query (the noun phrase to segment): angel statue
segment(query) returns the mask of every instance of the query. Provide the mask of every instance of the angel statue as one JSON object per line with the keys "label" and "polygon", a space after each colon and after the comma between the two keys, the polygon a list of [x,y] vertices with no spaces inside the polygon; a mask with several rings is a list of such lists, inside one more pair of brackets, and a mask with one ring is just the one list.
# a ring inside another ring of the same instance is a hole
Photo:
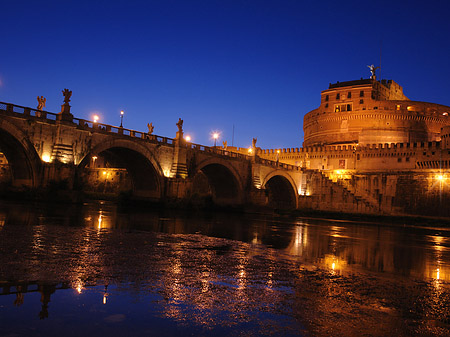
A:
{"label": "angel statue", "polygon": [[182,132],[183,121],[180,117],[179,120],[176,124],[178,128],[180,133]]}
{"label": "angel statue", "polygon": [[227,141],[223,141],[222,144],[223,142],[223,147],[226,151],[227,147]]}
{"label": "angel statue", "polygon": [[371,74],[371,79],[375,79],[376,78],[376,74],[375,73],[376,69],[378,69],[381,67],[376,67],[372,64],[373,65],[368,66],[370,70]]}
{"label": "angel statue", "polygon": [[37,96],[38,103],[37,110],[43,110],[43,108],[45,107],[46,101],[46,97],[45,99],[42,95],[41,97]]}
{"label": "angel statue", "polygon": [[64,103],[67,104],[69,103],[72,93],[73,92],[68,89],[64,89],[62,92],[64,97]]}
{"label": "angel statue", "polygon": [[148,130],[148,134],[152,134],[154,129],[154,127],[152,123],[148,124],[150,123],[147,124]]}
{"label": "angel statue", "polygon": [[256,146],[257,138],[253,138],[252,141],[252,148],[255,148]]}

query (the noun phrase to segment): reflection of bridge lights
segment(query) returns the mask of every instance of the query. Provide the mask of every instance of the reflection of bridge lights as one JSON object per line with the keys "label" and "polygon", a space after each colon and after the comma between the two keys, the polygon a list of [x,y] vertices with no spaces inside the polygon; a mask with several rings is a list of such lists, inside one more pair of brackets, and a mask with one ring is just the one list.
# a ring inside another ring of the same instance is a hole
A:
{"label": "reflection of bridge lights", "polygon": [[441,269],[437,268],[436,279],[439,280],[440,278],[440,270]]}

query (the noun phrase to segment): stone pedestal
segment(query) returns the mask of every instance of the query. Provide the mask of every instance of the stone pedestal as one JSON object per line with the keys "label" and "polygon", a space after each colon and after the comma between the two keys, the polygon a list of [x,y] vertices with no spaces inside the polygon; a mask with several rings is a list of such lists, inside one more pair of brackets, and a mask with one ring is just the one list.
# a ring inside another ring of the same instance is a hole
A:
{"label": "stone pedestal", "polygon": [[185,179],[188,175],[187,167],[186,158],[187,151],[185,141],[183,137],[183,132],[179,130],[176,134],[175,143],[173,162],[171,169],[171,176],[177,178],[181,178]]}
{"label": "stone pedestal", "polygon": [[60,121],[73,122],[73,116],[70,112],[70,105],[67,103],[66,103],[61,106],[61,111],[57,116],[57,121]]}

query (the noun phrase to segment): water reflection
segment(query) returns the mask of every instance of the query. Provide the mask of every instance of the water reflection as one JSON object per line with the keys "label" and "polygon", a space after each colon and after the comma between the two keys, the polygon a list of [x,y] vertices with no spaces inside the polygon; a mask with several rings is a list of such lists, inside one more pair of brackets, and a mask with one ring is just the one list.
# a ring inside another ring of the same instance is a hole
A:
{"label": "water reflection", "polygon": [[[43,319],[60,313],[50,304],[57,294],[70,288],[80,298],[96,288],[95,302],[107,309],[124,291],[134,298],[142,298],[142,292],[157,294],[156,316],[182,323],[216,329],[257,322],[257,327],[249,326],[250,331],[270,328],[282,329],[283,334],[296,334],[303,328],[299,322],[308,321],[312,315],[326,311],[319,320],[355,313],[355,306],[370,317],[383,320],[387,311],[396,311],[397,316],[409,315],[407,310],[418,313],[415,319],[432,315],[446,320],[445,307],[450,304],[448,288],[450,252],[449,233],[447,229],[380,225],[317,220],[293,220],[261,216],[169,214],[162,212],[120,212],[113,204],[102,203],[64,208],[43,206],[34,208],[11,205],[0,209],[0,285],[4,296],[15,296],[11,303],[21,307],[31,293],[39,293],[41,306],[38,316]],[[422,282],[420,288],[414,282],[404,293],[395,294],[400,279]],[[304,313],[305,302],[310,310]],[[422,305],[420,313],[415,303]],[[380,278],[388,280],[379,285]],[[385,292],[394,298],[388,300]],[[315,321],[316,326],[326,326]]]}

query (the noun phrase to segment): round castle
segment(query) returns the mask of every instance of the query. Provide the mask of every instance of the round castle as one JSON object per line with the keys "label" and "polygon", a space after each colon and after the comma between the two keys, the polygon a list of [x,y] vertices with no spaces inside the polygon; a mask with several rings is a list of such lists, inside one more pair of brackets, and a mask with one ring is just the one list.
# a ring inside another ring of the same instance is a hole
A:
{"label": "round castle", "polygon": [[412,143],[417,142],[440,141],[441,129],[446,126],[450,126],[450,107],[437,104],[409,100],[403,93],[403,87],[391,80],[385,80],[377,81],[373,74],[372,78],[330,84],[328,89],[321,92],[321,103],[319,107],[306,114],[304,118],[304,147],[336,144],[361,145],[387,143]]}

